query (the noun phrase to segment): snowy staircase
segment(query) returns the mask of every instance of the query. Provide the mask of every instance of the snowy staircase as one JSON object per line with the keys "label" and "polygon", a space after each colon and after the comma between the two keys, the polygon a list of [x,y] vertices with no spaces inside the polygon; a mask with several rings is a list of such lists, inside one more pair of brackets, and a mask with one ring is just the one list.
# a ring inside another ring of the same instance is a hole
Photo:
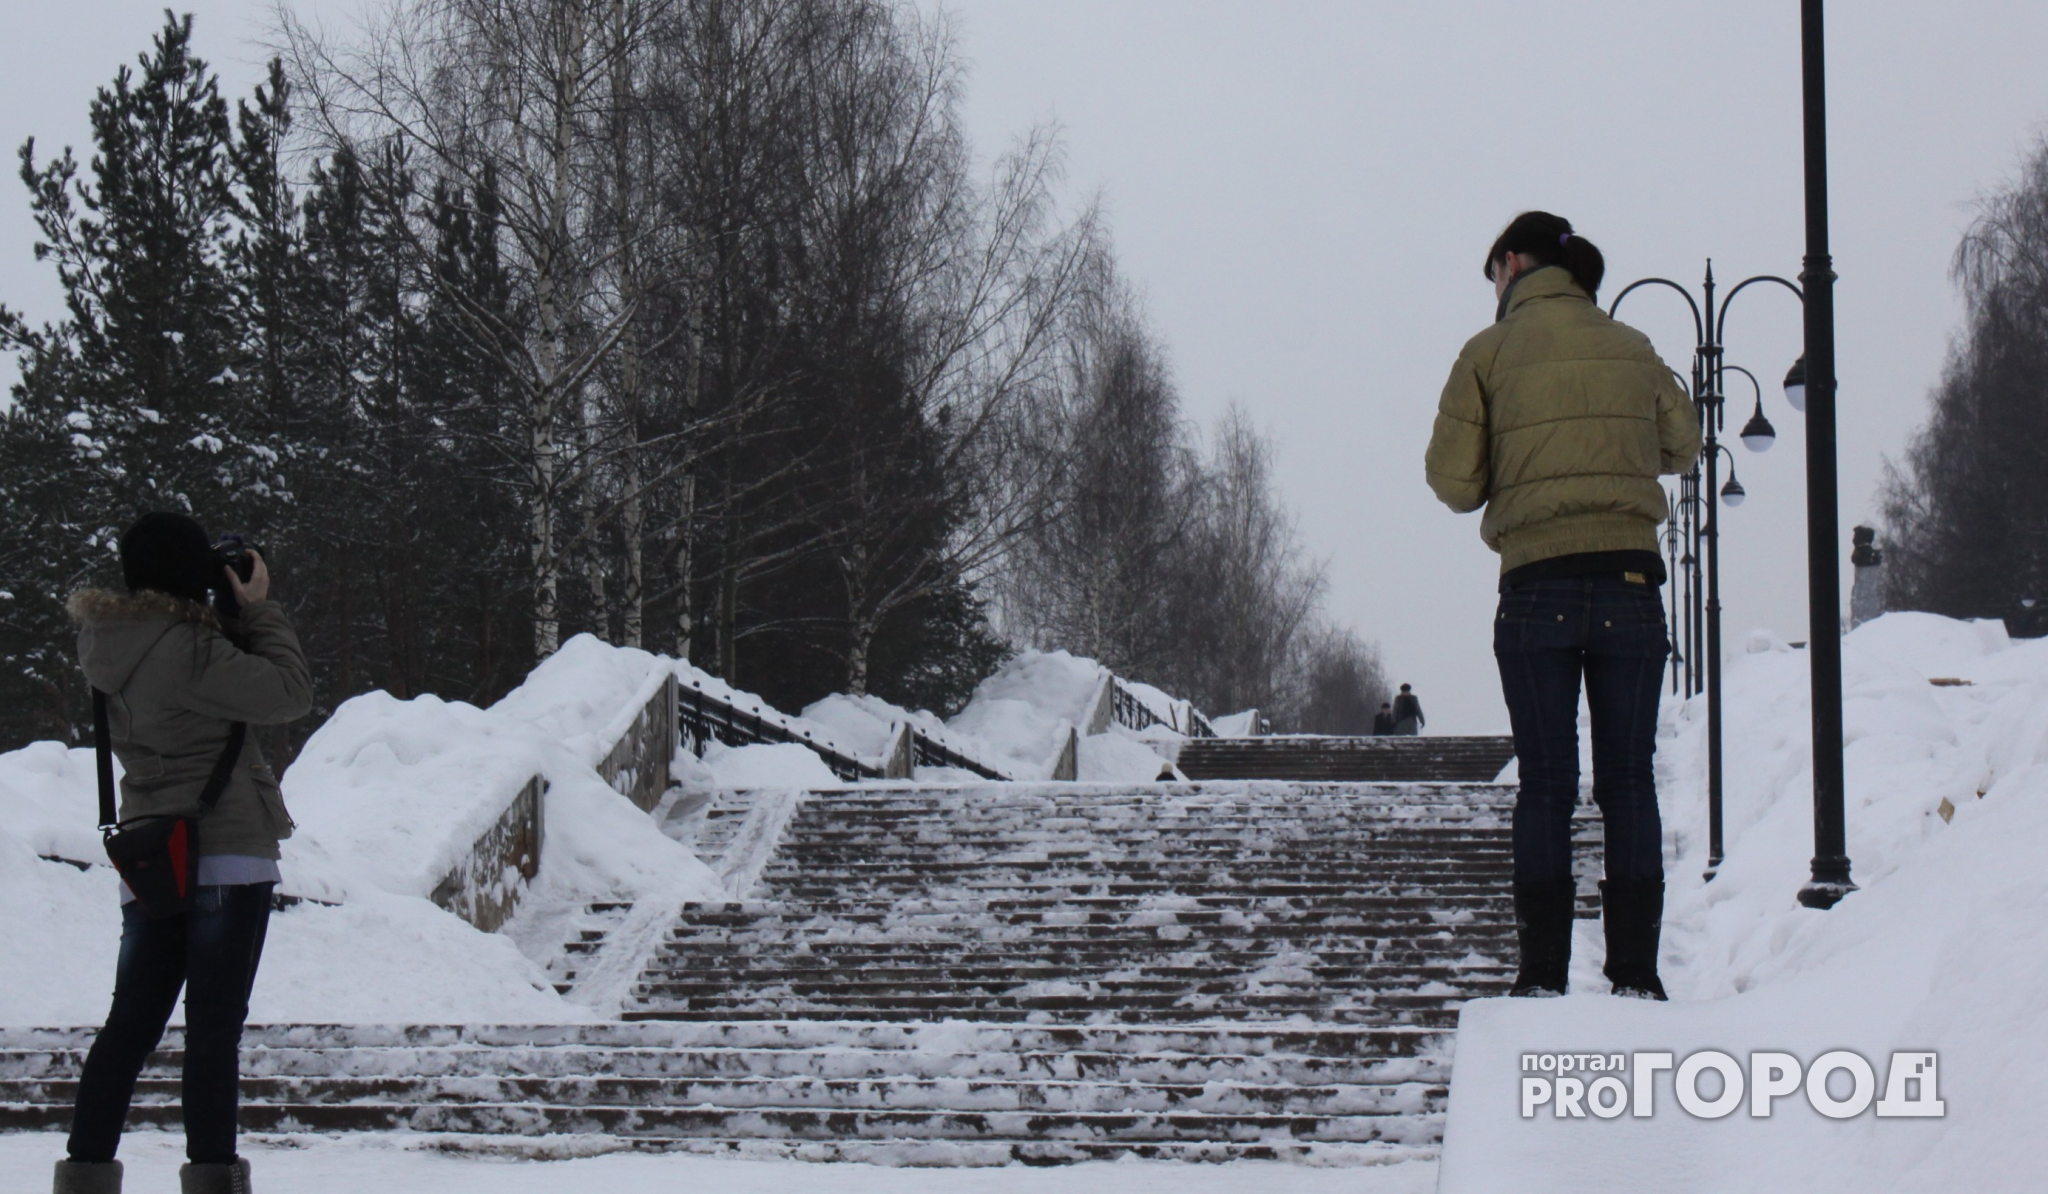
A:
{"label": "snowy staircase", "polygon": [[[858,1052],[867,1067],[840,1094],[830,1139],[877,1148],[967,1150],[978,1156],[1041,1162],[1121,1155],[1367,1158],[1432,1148],[1439,1137],[1447,1071],[1445,1036],[1463,999],[1506,990],[1514,956],[1505,809],[1512,791],[1488,785],[1231,784],[1106,787],[1066,784],[940,789],[860,789],[814,795],[797,810],[758,885],[742,903],[691,906],[643,975],[627,1020],[786,1029]],[[867,1042],[894,1031],[963,1043],[935,1081],[926,1063],[897,1078]]]}
{"label": "snowy staircase", "polygon": [[1190,780],[1257,779],[1314,782],[1395,782],[1440,781],[1484,783],[1495,780],[1514,756],[1511,737],[1388,736],[1279,736],[1191,739],[1182,745],[1175,763]]}
{"label": "snowy staircase", "polygon": [[[796,807],[746,901],[688,907],[642,974],[622,1023],[562,1026],[253,1026],[245,1041],[244,1126],[262,1132],[408,1129],[448,1134],[448,1144],[547,1155],[616,1147],[907,1164],[1056,1163],[1127,1156],[1197,1160],[1272,1158],[1343,1164],[1433,1154],[1441,1136],[1452,1030],[1461,1001],[1506,990],[1515,958],[1508,886],[1510,786],[1233,783],[1105,787],[1071,784],[843,790],[813,794]],[[0,1129],[62,1127],[91,1029],[0,1030]],[[173,1029],[143,1077],[131,1123],[176,1124],[180,1035]],[[747,815],[741,801],[706,812],[707,848]]]}

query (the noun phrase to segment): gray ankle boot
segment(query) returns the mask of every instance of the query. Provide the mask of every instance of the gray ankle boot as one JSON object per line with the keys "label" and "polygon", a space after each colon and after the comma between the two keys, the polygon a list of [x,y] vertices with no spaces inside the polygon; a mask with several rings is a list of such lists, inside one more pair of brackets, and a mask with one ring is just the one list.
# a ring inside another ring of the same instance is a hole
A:
{"label": "gray ankle boot", "polygon": [[121,1162],[115,1161],[100,1163],[67,1161],[56,1162],[53,1189],[54,1194],[121,1194],[123,1167]]}
{"label": "gray ankle boot", "polygon": [[185,1164],[180,1168],[181,1194],[252,1194],[250,1163],[246,1158],[237,1157],[233,1162],[225,1164]]}

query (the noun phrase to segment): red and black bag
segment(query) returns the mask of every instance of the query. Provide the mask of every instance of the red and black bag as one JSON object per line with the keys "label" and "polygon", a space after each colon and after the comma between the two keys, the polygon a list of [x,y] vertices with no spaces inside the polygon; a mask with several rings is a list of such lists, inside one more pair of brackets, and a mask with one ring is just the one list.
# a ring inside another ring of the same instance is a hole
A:
{"label": "red and black bag", "polygon": [[199,820],[211,811],[223,794],[245,741],[246,723],[232,723],[228,742],[215,764],[200,797],[198,816],[165,815],[140,817],[117,823],[108,715],[107,695],[94,689],[94,721],[101,829],[107,854],[147,918],[160,919],[185,913],[191,907],[198,871],[197,829]]}

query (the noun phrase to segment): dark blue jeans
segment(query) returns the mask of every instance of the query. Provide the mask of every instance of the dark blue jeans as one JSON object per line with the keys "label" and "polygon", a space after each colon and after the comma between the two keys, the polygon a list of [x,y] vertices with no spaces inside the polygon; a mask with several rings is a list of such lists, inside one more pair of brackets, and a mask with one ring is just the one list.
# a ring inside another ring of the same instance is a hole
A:
{"label": "dark blue jeans", "polygon": [[1495,624],[1495,652],[1512,726],[1521,784],[1512,827],[1516,883],[1569,879],[1571,875],[1571,816],[1578,797],[1580,774],[1577,726],[1582,675],[1591,719],[1594,797],[1604,819],[1606,877],[1632,882],[1662,879],[1661,824],[1656,798],[1653,764],[1658,707],[1669,643],[1659,587],[1625,580],[1620,573],[1529,582],[1502,594]]}
{"label": "dark blue jeans", "polygon": [[223,1164],[235,1160],[238,1110],[239,1046],[253,980],[262,953],[272,901],[272,883],[198,887],[192,909],[184,915],[151,921],[132,903],[126,906],[112,1008],[88,1055],[81,1077],[68,1148],[70,1160],[101,1163],[114,1159],[140,1070],[158,1043],[182,986],[186,1000],[186,1037],[181,1097],[189,1160],[196,1164]]}

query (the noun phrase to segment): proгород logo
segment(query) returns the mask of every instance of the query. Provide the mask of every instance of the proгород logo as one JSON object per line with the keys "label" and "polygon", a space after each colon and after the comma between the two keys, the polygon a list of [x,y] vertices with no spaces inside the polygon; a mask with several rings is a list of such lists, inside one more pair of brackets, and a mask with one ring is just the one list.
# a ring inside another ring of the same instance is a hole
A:
{"label": "pro\u0433\u043e\u0440\u043e\u0434 logo", "polygon": [[1876,1117],[1944,1117],[1946,1108],[1937,1091],[1937,1054],[1931,1051],[1891,1052],[1882,1099],[1877,1097],[1877,1072],[1869,1060],[1850,1050],[1827,1051],[1805,1063],[1793,1054],[1773,1051],[1751,1052],[1746,1066],[1733,1055],[1717,1050],[1700,1050],[1678,1061],[1672,1052],[1521,1054],[1521,1116],[1532,1119],[1547,1107],[1556,1118],[1650,1117],[1656,1113],[1658,1074],[1671,1072],[1670,1088],[1680,1109],[1698,1119],[1719,1119],[1731,1115],[1746,1103],[1750,1118],[1769,1118],[1777,1101],[1801,1092],[1816,1112],[1831,1119],[1852,1119],[1875,1107]]}

